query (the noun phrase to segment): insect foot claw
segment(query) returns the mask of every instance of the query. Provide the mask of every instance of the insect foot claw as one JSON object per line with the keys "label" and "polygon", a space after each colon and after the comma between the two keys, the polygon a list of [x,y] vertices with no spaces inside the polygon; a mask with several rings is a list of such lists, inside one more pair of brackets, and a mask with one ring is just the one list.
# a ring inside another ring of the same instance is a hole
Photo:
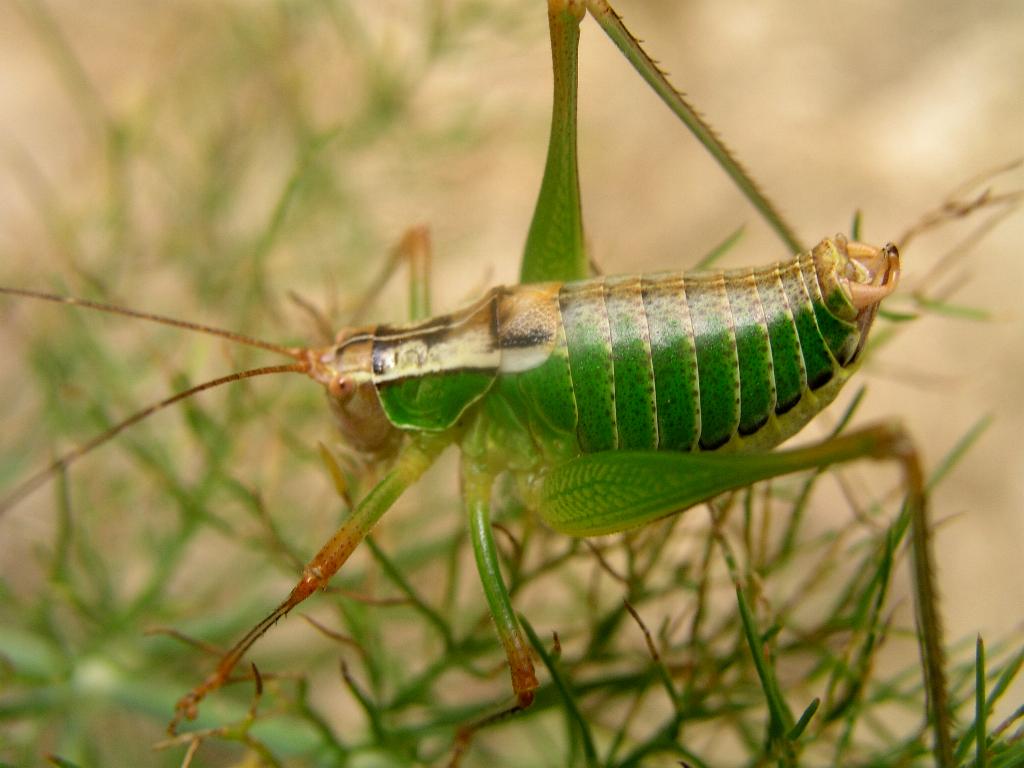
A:
{"label": "insect foot claw", "polygon": [[513,690],[521,706],[529,706],[534,697],[534,693],[540,685],[535,673],[532,663],[527,667],[515,667],[511,669],[512,677],[512,684]]}
{"label": "insect foot claw", "polygon": [[179,699],[175,706],[175,713],[167,728],[168,735],[172,736],[176,735],[178,725],[184,720],[193,721],[198,715],[198,705],[205,696],[216,684],[211,683],[214,678],[210,678]]}
{"label": "insect foot claw", "polygon": [[195,720],[198,711],[197,702],[193,694],[189,694],[178,701],[175,708],[175,714],[168,726],[167,731],[169,736],[173,736],[177,735],[177,729],[182,720]]}
{"label": "insect foot claw", "polygon": [[517,707],[520,709],[526,709],[532,705],[535,697],[535,690],[529,690],[527,691],[522,691],[517,693]]}

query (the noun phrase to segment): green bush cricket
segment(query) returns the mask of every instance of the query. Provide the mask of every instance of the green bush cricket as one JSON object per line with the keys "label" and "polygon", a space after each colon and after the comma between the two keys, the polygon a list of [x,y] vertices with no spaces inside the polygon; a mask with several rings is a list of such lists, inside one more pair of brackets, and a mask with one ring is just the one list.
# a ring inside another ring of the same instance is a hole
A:
{"label": "green bush cricket", "polygon": [[[392,425],[404,418],[403,426],[413,428],[418,431],[428,426],[427,432],[434,431],[446,432],[445,440],[460,440],[472,456],[472,441],[462,430],[476,429],[484,432],[488,429],[508,428],[509,424],[500,422],[497,410],[486,418],[480,415],[485,412],[481,407],[486,402],[489,409],[502,409],[502,403],[508,405],[511,395],[507,393],[500,396],[492,396],[492,387],[496,386],[496,382],[503,384],[532,369],[527,368],[510,374],[507,370],[496,376],[483,376],[490,380],[480,384],[460,384],[452,386],[442,384],[440,389],[432,391],[424,395],[418,392],[410,392],[409,377],[398,376],[388,382],[393,389],[405,388],[402,393],[394,395],[389,403],[384,397],[385,404],[388,408],[388,424]],[[475,458],[484,462],[483,471],[468,469],[464,479],[475,535],[474,540],[483,575],[485,589],[492,604],[498,606],[497,611],[499,631],[507,647],[511,648],[510,656],[512,660],[513,678],[521,703],[525,703],[527,696],[531,695],[529,686],[535,684],[526,672],[528,661],[525,642],[516,626],[514,614],[511,610],[507,596],[502,595],[503,588],[498,570],[494,542],[490,539],[485,521],[488,513],[489,485],[496,471],[495,467],[486,465],[495,461],[495,457],[490,455],[479,447],[479,440],[484,438],[477,437],[477,450]],[[525,275],[534,283],[544,279],[555,280],[565,280],[582,276],[581,270],[584,263],[584,255],[582,247],[582,228],[569,224],[568,229],[569,237],[574,240],[574,246],[560,246],[556,248],[527,248],[527,257],[524,268]],[[616,459],[606,464],[603,459],[595,463],[583,462],[571,466],[583,468],[578,470],[568,469],[561,473],[551,474],[551,480],[571,484],[578,475],[594,474],[619,469],[625,472],[627,476],[638,471],[641,466],[647,466],[659,460],[651,457],[636,460],[639,464],[632,464],[630,457],[618,454]],[[444,403],[448,399],[454,399],[457,405],[453,407],[462,416],[475,409],[475,426],[471,427],[463,425],[456,428],[456,423],[460,420],[451,421],[451,411],[447,411],[445,417],[430,423],[415,421],[414,417],[407,415],[400,418],[393,415],[401,411],[415,410],[418,404],[427,401]],[[393,338],[388,333],[375,331],[371,338],[371,347],[376,347],[383,355],[384,347],[389,347],[398,354],[405,353],[418,357],[423,353],[428,357],[434,345],[423,341],[423,332],[412,333],[402,331],[400,335],[411,337],[402,340],[423,342],[423,349],[412,350],[396,343],[383,343],[385,339]],[[878,451],[884,452],[889,449],[893,434],[871,433],[858,444],[846,443],[842,450],[836,447],[838,457],[857,454],[869,454]],[[553,191],[542,191],[542,205],[538,206],[541,213],[556,209],[550,198],[548,204],[543,203],[545,195],[554,196],[554,201],[567,199],[572,203],[571,191],[566,191],[564,181],[549,173],[546,177],[545,188]],[[406,459],[398,459],[397,467],[407,467],[414,466],[416,473],[420,471],[419,463],[436,450],[433,437],[427,436],[425,442],[402,454]],[[710,292],[707,296],[698,290],[694,298],[695,302],[708,301],[737,300],[740,296],[738,273],[735,279],[728,283],[722,281],[720,289]],[[566,225],[563,220],[547,224],[540,217],[535,220],[535,227],[531,229],[531,242],[545,242],[562,236],[565,232],[555,230]],[[336,399],[356,396],[348,389],[355,383],[351,377],[339,376],[334,372],[323,377],[324,383],[337,390]],[[738,485],[745,484],[745,480],[738,480],[735,475],[730,475],[728,480],[721,479],[723,470],[718,468],[712,463],[708,471],[714,476],[709,487],[714,489],[703,489],[701,493],[710,494],[717,490]],[[374,516],[383,510],[380,505],[366,502],[360,504],[360,510],[349,524],[348,531],[359,530],[366,525],[366,518]],[[667,491],[668,501],[654,502],[669,506],[662,510],[651,508],[650,515],[661,514],[696,499],[686,496],[684,491],[677,488]],[[587,511],[583,525],[576,530],[580,532],[598,529],[593,526],[587,528],[587,522],[593,519],[591,515],[597,511],[594,507],[594,501],[590,496],[585,497],[580,488],[568,492],[569,499],[586,500]],[[395,483],[402,486],[410,481],[410,476],[402,476],[395,481],[394,477],[402,474],[401,469],[392,471],[391,486],[386,479],[376,494],[377,498],[388,495],[395,490]],[[629,518],[615,517],[616,512],[621,512],[620,507],[606,510],[613,520],[605,526],[604,530],[617,529],[637,523],[637,519]],[[494,317],[501,317],[498,307],[502,298],[502,294],[495,294],[480,302],[481,306]],[[572,263],[559,267],[544,263],[544,254],[552,252],[569,256]],[[607,294],[618,297],[635,297],[642,292],[642,286],[636,284],[633,288],[623,285]],[[722,421],[729,424],[730,418],[742,420],[743,414],[743,406],[740,388],[734,382],[732,388],[735,396],[740,398],[740,404],[731,417],[723,417]],[[498,345],[501,350],[516,348],[528,357],[531,351],[535,358],[540,357],[535,349],[524,343],[508,346]],[[723,434],[730,440],[734,429],[738,429],[738,424],[734,427],[723,427],[718,437],[710,437],[708,447],[716,447]],[[723,375],[735,378],[741,361],[737,351],[734,365],[722,365]],[[639,486],[634,487],[622,480],[615,483],[628,496],[639,493]],[[819,466],[823,463],[825,454],[808,454],[803,459],[811,465]],[[628,312],[622,311],[605,315],[606,319],[618,318],[623,326],[628,326]],[[746,428],[749,434],[758,434],[760,418],[754,416]],[[591,435],[597,441],[593,456],[604,456],[600,449],[612,446],[601,442],[602,437]],[[427,378],[431,383],[451,374],[449,369],[443,368],[430,372],[437,375],[437,379]],[[630,409],[630,400],[622,396],[615,401],[617,407]],[[775,469],[754,468],[758,463],[752,463],[749,470],[755,473],[764,472],[770,474],[782,468]],[[487,371],[495,367],[485,362],[481,363],[477,357],[477,371]],[[709,311],[698,316],[712,318],[727,316],[721,312]],[[220,684],[224,680],[226,667],[213,680],[212,687]],[[834,244],[823,247],[827,251],[844,251],[847,247]],[[593,340],[578,335],[572,335],[573,341],[579,341],[586,346]],[[484,357],[495,352],[492,347],[476,350]],[[812,389],[809,385],[800,385],[799,390],[801,398]],[[865,252],[865,258],[878,258],[882,251]],[[578,329],[585,332],[589,327],[585,317],[583,322],[578,325]],[[374,384],[376,391],[383,391],[383,378]],[[312,569],[322,568],[323,558],[312,563]],[[446,321],[438,324],[441,329],[450,328],[451,321]],[[532,303],[525,299],[521,301],[525,307],[537,306],[537,302]],[[572,309],[573,301],[567,301],[561,311]],[[570,126],[562,125],[561,132],[571,134]],[[586,377],[571,378],[571,382],[586,382]],[[734,469],[740,469],[742,462],[729,462]],[[662,284],[655,282],[650,284],[656,293]],[[708,354],[707,349],[695,349],[695,354]],[[483,391],[466,396],[467,391],[472,392],[474,387]],[[507,364],[513,368],[525,365],[521,360],[516,364]],[[623,333],[624,339],[638,340],[627,333]],[[552,512],[547,518],[552,521],[559,519]],[[642,447],[642,443],[638,437],[633,447]],[[723,359],[709,354],[708,359],[712,361]],[[381,445],[370,445],[370,450],[378,450]],[[648,481],[644,481],[644,488],[649,490],[651,486]],[[345,349],[352,348],[350,336]],[[544,517],[543,500],[537,504],[542,507],[542,518]],[[186,711],[191,703],[190,699],[184,703]],[[456,360],[455,351],[447,360]],[[612,374],[611,380],[618,383],[618,377]],[[571,354],[571,350],[566,342],[566,354]],[[503,363],[499,361],[497,365],[498,370],[502,370]],[[352,434],[362,434],[357,426]],[[553,140],[552,145],[557,153],[557,142]],[[601,386],[595,386],[597,393],[601,394]],[[597,284],[588,284],[583,289],[586,294],[587,286],[592,287]],[[594,426],[595,432],[600,431],[601,425]],[[651,409],[650,414],[656,418],[655,409]],[[511,312],[513,320],[518,316],[516,312]],[[467,317],[474,317],[477,312],[471,312]],[[755,280],[752,272],[747,278]],[[588,357],[584,353],[580,359],[584,360]],[[542,400],[535,398],[532,402],[537,403]],[[600,420],[598,415],[591,423]],[[502,352],[506,358],[513,356]],[[531,260],[529,254],[534,254],[535,258]],[[766,339],[762,336],[762,348]],[[614,422],[618,422],[616,410]],[[555,186],[549,186],[548,179],[554,179],[549,182]],[[532,341],[536,342],[537,338],[529,337]],[[621,433],[616,439],[622,441]],[[628,353],[623,346],[623,355]],[[526,291],[521,291],[519,295],[525,295]],[[611,333],[610,322],[607,333]],[[603,395],[607,397],[607,386]],[[691,404],[700,400],[698,396]],[[515,297],[515,291],[508,292]],[[365,520],[359,520],[360,513]],[[708,408],[707,413],[712,413],[712,409]],[[656,386],[657,380],[656,376],[653,380]],[[371,348],[371,357],[375,351]],[[751,328],[750,323],[744,328]],[[536,327],[529,330],[536,332]],[[645,356],[652,357],[652,352]],[[460,361],[460,368],[465,367]],[[696,463],[689,466],[700,466]],[[603,426],[608,427],[606,421]],[[545,496],[542,489],[541,496]],[[627,423],[624,417],[623,424]],[[539,261],[542,265],[537,267]]]}

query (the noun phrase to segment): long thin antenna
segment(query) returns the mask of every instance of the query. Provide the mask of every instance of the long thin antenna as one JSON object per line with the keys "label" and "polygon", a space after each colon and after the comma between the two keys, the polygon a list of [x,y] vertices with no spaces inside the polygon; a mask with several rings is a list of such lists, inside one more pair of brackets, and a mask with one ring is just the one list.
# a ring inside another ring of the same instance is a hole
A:
{"label": "long thin antenna", "polygon": [[[6,496],[0,500],[0,516],[41,486],[54,472],[66,467],[79,458],[118,435],[122,431],[160,410],[196,394],[227,383],[265,375],[290,372],[308,373],[308,365],[304,363],[295,364],[268,366],[242,371],[204,382],[175,394],[140,410],[113,426],[59,457],[46,467],[30,476],[19,484]],[[141,313],[128,312],[133,316],[149,317]],[[5,292],[21,293],[1,288]],[[208,330],[200,326],[195,326],[199,330]],[[69,302],[64,303],[80,303],[76,301]]]}
{"label": "long thin antenna", "polygon": [[36,299],[88,308],[108,313],[139,319],[228,339],[235,342],[285,355],[297,359],[302,359],[303,350],[286,347],[231,331],[159,315],[74,297],[64,296],[26,289],[14,288],[0,286],[0,294]]}

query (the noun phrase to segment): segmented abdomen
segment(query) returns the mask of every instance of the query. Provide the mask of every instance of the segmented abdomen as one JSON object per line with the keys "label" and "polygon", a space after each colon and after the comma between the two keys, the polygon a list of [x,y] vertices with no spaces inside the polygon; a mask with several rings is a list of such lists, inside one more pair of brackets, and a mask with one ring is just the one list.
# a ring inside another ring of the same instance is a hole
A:
{"label": "segmented abdomen", "polygon": [[564,328],[569,373],[578,416],[577,435],[583,452],[623,449],[712,450],[734,441],[737,447],[769,447],[794,433],[833,398],[848,374],[845,368],[858,345],[860,331],[854,323],[831,315],[823,299],[811,253],[769,267],[712,273],[601,278],[565,284],[559,290],[558,301]]}
{"label": "segmented abdomen", "polygon": [[494,443],[508,443],[512,431],[526,429],[541,452],[565,458],[569,453],[627,449],[697,450],[770,448],[796,432],[834,398],[849,374],[875,310],[855,308],[849,292],[852,265],[845,240],[823,240],[813,251],[767,267],[710,273],[668,273],[496,288],[470,307],[411,326],[383,326],[344,341],[333,353],[357,355],[363,343],[380,403],[392,425],[405,429],[438,431],[452,427],[475,404],[485,401],[482,412],[493,423]]}

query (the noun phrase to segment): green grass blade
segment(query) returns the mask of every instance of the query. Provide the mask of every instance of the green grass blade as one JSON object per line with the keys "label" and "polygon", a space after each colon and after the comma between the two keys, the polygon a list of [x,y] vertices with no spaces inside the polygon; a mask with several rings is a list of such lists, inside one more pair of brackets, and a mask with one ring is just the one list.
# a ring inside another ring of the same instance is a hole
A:
{"label": "green grass blade", "polygon": [[982,417],[973,425],[963,435],[935,466],[927,480],[925,486],[926,492],[931,493],[960,461],[983,434],[994,423],[994,417],[990,414]]}
{"label": "green grass blade", "polygon": [[791,741],[797,741],[803,733],[820,706],[821,700],[816,697],[811,702],[793,727],[787,735],[787,739]]}
{"label": "green grass blade", "polygon": [[764,653],[765,639],[759,628],[741,579],[739,568],[731,548],[725,538],[717,528],[717,520],[714,534],[721,550],[731,577],[736,595],[743,632],[763,691],[770,715],[769,734],[770,740],[779,744],[783,754],[789,758],[788,763],[796,759],[786,734],[794,730],[794,721],[792,713],[779,688],[776,676]]}
{"label": "green grass blade", "polygon": [[975,716],[976,768],[987,768],[987,713],[985,658],[984,642],[979,634],[977,639],[976,650],[975,700],[976,704]]}
{"label": "green grass blade", "polygon": [[555,660],[541,641],[532,626],[524,617],[520,615],[519,620],[523,629],[535,651],[540,657],[552,678],[552,681],[560,694],[571,729],[578,733],[583,746],[584,756],[588,768],[597,768],[598,758],[589,723],[580,710],[570,683],[564,676]]}
{"label": "green grass blade", "polygon": [[742,238],[744,233],[745,227],[741,225],[737,228],[700,260],[695,264],[694,269],[699,271],[704,270],[709,270],[739,242]]}
{"label": "green grass blade", "polygon": [[860,241],[863,221],[862,220],[862,211],[858,209],[855,211],[851,221],[850,236],[853,241]]}

